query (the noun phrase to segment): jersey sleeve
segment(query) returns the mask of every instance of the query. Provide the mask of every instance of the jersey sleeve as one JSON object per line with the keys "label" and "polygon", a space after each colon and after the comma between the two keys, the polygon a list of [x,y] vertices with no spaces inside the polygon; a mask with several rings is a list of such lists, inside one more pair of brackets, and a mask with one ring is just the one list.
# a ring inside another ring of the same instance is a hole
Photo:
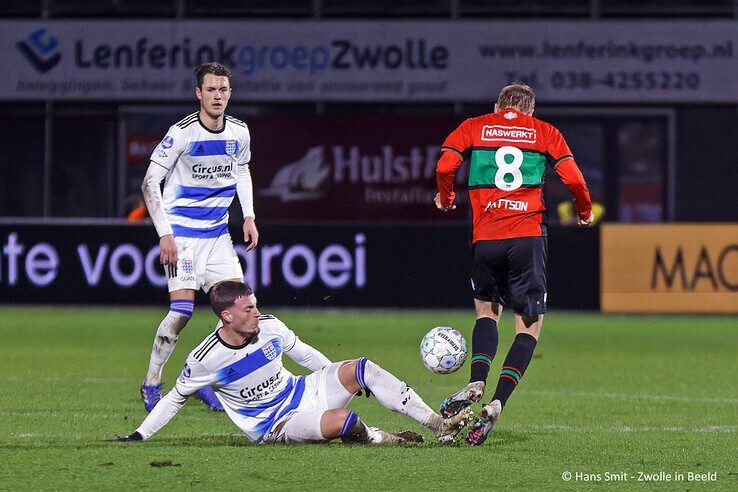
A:
{"label": "jersey sleeve", "polygon": [[171,169],[175,164],[177,160],[186,149],[188,144],[185,132],[174,124],[168,131],[166,135],[153,151],[150,160],[167,170]]}
{"label": "jersey sleeve", "polygon": [[173,389],[159,401],[151,412],[136,430],[140,434],[144,440],[148,439],[170,421],[178,412],[186,402],[186,398],[178,393],[175,388]]}
{"label": "jersey sleeve", "polygon": [[551,166],[554,167],[559,163],[569,158],[573,159],[573,154],[563,136],[558,129],[549,125],[550,133],[546,149],[546,156]]}
{"label": "jersey sleeve", "polygon": [[210,371],[197,359],[190,355],[187,359],[182,372],[179,377],[174,387],[177,393],[184,397],[190,396],[205,387],[211,385],[214,381],[214,374]]}
{"label": "jersey sleeve", "polygon": [[294,345],[290,350],[286,350],[283,352],[295,362],[303,367],[312,371],[316,371],[325,367],[331,364],[331,361],[323,354],[320,351],[296,338]]}
{"label": "jersey sleeve", "polygon": [[471,129],[472,123],[471,119],[467,119],[444,140],[441,150],[451,150],[459,154],[464,159],[468,158],[468,155],[473,145],[473,139]]}
{"label": "jersey sleeve", "polygon": [[288,352],[293,348],[297,340],[296,334],[281,321],[277,318],[269,315],[272,324],[271,328],[276,335],[281,339],[283,352]]}
{"label": "jersey sleeve", "polygon": [[240,146],[238,154],[236,159],[237,165],[242,166],[248,164],[251,159],[250,133],[247,126],[243,130],[243,134],[240,140]]}
{"label": "jersey sleeve", "polygon": [[451,206],[455,200],[454,184],[456,172],[462,163],[462,157],[454,151],[443,153],[437,164],[436,176],[441,205],[447,207]]}
{"label": "jersey sleeve", "polygon": [[572,194],[579,218],[586,220],[590,215],[592,208],[590,194],[585,180],[573,157],[572,153],[562,134],[555,128],[551,126],[551,135],[546,152],[549,162],[561,180],[563,184],[567,186]]}
{"label": "jersey sleeve", "polygon": [[448,207],[452,205],[455,198],[454,187],[455,175],[462,162],[469,157],[473,143],[472,134],[470,130],[472,121],[467,119],[445,139],[441,149],[442,154],[437,164],[437,184],[439,192],[441,205]]}

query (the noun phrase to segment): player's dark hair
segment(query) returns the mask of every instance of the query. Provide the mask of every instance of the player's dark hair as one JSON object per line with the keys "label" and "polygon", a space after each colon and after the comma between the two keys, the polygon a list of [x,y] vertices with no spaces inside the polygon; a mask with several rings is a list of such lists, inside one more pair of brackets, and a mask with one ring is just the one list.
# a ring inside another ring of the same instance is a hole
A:
{"label": "player's dark hair", "polygon": [[197,81],[197,87],[202,88],[205,75],[210,74],[218,76],[224,76],[228,77],[230,85],[232,73],[230,69],[225,65],[219,62],[206,62],[199,65],[194,71]]}
{"label": "player's dark hair", "polygon": [[236,299],[243,296],[245,297],[250,296],[253,292],[249,285],[241,282],[233,281],[222,281],[213,286],[210,291],[210,304],[213,311],[218,317],[223,310],[234,305]]}
{"label": "player's dark hair", "polygon": [[525,113],[529,113],[534,110],[535,102],[535,95],[533,89],[529,86],[521,82],[517,81],[502,88],[498,97],[497,104],[500,109],[509,108],[513,108]]}

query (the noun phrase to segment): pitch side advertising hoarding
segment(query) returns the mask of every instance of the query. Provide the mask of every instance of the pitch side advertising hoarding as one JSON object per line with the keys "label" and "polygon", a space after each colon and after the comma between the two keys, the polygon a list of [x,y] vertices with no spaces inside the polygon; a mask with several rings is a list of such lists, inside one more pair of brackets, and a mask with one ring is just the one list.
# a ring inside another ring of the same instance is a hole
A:
{"label": "pitch side advertising hoarding", "polygon": [[[357,225],[283,224],[261,223],[259,246],[248,253],[240,243],[239,226],[231,228],[244,273],[244,280],[254,287],[263,306],[298,306],[307,308],[368,307],[467,308],[473,314],[472,290],[469,279],[470,257],[470,231],[466,225]],[[62,221],[42,224],[9,221],[0,224],[0,301],[5,304],[152,304],[165,306],[168,299],[165,274],[159,262],[158,242],[152,225],[78,225]],[[551,228],[549,245],[549,305],[558,308],[592,309],[597,306],[596,231],[573,228]],[[571,265],[571,256],[579,259]]]}
{"label": "pitch side advertising hoarding", "polygon": [[[363,227],[311,225],[262,225],[260,229],[260,245],[250,252],[239,242],[239,227],[232,227],[237,252],[244,271],[244,280],[253,287],[264,305],[293,305],[319,307],[348,306],[402,306],[465,305],[470,303],[468,277],[468,237],[463,227],[438,228],[369,226]],[[0,224],[0,299],[5,303],[124,304],[164,304],[168,298],[165,273],[159,262],[158,241],[152,225],[75,225],[60,223],[40,225],[20,224]],[[448,258],[436,268],[427,268],[447,254]]]}
{"label": "pitch side advertising hoarding", "polygon": [[603,312],[663,312],[684,313],[691,312],[738,313],[738,224],[709,224],[629,225],[604,224],[601,229],[601,307]]}
{"label": "pitch side advertising hoarding", "polygon": [[7,100],[190,100],[193,91],[192,68],[204,60],[221,60],[234,71],[233,87],[240,98],[253,101],[484,101],[492,99],[501,86],[514,80],[528,81],[536,88],[539,100],[549,102],[715,102],[734,103],[738,101],[736,47],[738,24],[733,21],[709,20],[661,21],[410,21],[243,21],[173,20],[151,21],[11,20],[0,22],[0,71],[4,75],[0,98]]}

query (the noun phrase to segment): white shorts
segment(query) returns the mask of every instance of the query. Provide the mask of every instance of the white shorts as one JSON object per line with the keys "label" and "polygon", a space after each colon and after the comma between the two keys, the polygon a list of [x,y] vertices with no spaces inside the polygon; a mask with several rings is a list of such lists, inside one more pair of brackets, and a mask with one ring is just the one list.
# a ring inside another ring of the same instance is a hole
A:
{"label": "white shorts", "polygon": [[[176,275],[167,279],[169,292],[184,289],[197,290],[201,288],[207,293],[213,285],[221,281],[231,279],[243,279],[243,272],[229,234],[225,234],[215,238],[193,238],[175,237],[178,253]],[[169,271],[165,266],[165,271]]]}
{"label": "white shorts", "polygon": [[289,412],[274,425],[264,438],[264,442],[271,443],[288,443],[319,442],[325,440],[320,430],[320,423],[323,413],[328,410],[344,408],[348,405],[354,395],[347,390],[339,380],[338,371],[345,361],[334,363],[305,377],[306,386],[300,403],[296,409]]}

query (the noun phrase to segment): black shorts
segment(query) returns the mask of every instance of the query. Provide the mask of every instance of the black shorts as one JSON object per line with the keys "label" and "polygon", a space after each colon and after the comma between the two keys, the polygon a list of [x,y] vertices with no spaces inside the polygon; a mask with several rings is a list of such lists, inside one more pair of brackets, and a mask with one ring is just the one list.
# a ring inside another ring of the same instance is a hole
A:
{"label": "black shorts", "polygon": [[546,281],[547,237],[522,237],[510,239],[477,241],[473,246],[472,284],[475,298],[482,301],[499,303],[519,314],[534,316],[546,313]]}

